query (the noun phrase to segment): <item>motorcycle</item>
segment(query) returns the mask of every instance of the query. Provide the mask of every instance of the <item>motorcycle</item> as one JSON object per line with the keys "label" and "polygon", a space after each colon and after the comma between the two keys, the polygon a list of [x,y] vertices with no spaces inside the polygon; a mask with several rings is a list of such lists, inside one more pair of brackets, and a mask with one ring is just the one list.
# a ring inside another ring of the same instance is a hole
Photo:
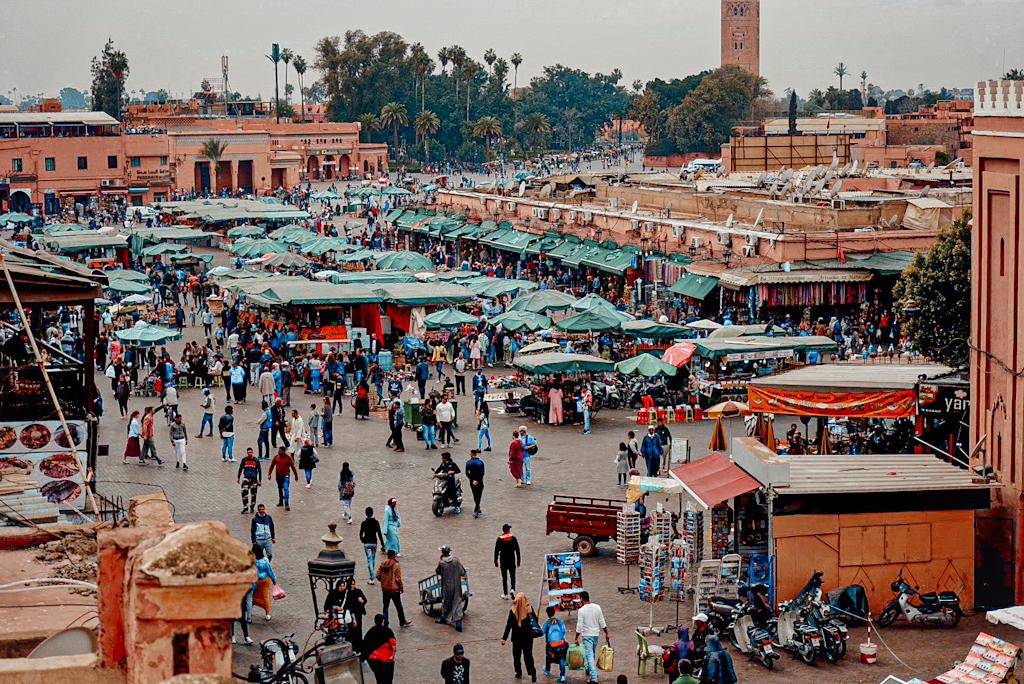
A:
{"label": "motorcycle", "polygon": [[622,393],[618,384],[614,381],[606,383],[595,381],[591,385],[592,393],[596,402],[599,398],[602,404],[611,410],[616,410],[622,407],[624,402]]}
{"label": "motorcycle", "polygon": [[779,654],[774,651],[771,636],[765,628],[755,624],[753,607],[748,603],[736,607],[734,614],[734,619],[727,628],[729,641],[734,648],[752,658],[756,657],[769,670],[773,669],[774,661],[780,658]]}
{"label": "motorcycle", "polygon": [[[919,587],[912,587],[902,578],[902,568],[897,578],[890,586],[896,596],[885,606],[877,621],[879,627],[884,628],[893,625],[902,614],[909,623],[923,624],[930,623],[943,627],[955,628],[963,615],[958,595],[954,591],[920,594],[918,591]],[[911,601],[911,597],[917,595],[920,603],[916,604]]]}
{"label": "motorcycle", "polygon": [[432,513],[438,517],[443,516],[445,508],[449,507],[453,507],[456,514],[460,514],[463,497],[462,491],[461,478],[454,477],[454,492],[450,493],[448,491],[447,476],[435,474],[432,494],[433,498],[431,509]]}
{"label": "motorcycle", "polygon": [[283,638],[270,638],[260,643],[261,667],[251,665],[250,680],[255,673],[257,681],[269,679],[273,679],[282,684],[307,684],[307,680],[301,670],[295,667],[299,660],[299,649],[291,634]]}
{"label": "motorcycle", "polygon": [[820,647],[818,651],[828,662],[834,664],[844,657],[847,651],[847,646],[846,642],[849,638],[849,633],[845,624],[832,614],[831,606],[823,599],[822,584],[823,572],[815,572],[801,591],[796,600],[798,604],[804,602],[808,610],[807,617],[808,623],[817,630],[820,636]]}
{"label": "motorcycle", "polygon": [[779,617],[769,620],[768,629],[773,639],[774,644],[779,647],[795,653],[805,664],[810,665],[814,664],[821,641],[819,631],[806,621],[807,608],[799,609],[795,601],[787,601],[779,604]]}

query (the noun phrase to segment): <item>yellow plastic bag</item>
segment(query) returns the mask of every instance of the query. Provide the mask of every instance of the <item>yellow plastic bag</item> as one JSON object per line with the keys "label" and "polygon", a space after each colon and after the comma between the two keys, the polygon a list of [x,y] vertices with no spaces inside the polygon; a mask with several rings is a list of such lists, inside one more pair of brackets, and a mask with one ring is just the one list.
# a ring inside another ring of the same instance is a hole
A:
{"label": "yellow plastic bag", "polygon": [[613,662],[614,650],[609,644],[601,645],[598,655],[597,664],[598,669],[605,672],[611,672],[613,669]]}

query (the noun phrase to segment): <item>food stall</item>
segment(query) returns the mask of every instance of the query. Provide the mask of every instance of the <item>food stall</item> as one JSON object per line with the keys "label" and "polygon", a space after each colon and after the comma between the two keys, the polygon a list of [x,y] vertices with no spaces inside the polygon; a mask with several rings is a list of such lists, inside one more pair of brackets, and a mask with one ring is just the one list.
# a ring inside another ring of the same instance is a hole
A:
{"label": "food stall", "polygon": [[706,406],[726,400],[747,402],[747,385],[756,378],[773,375],[781,370],[805,363],[813,363],[819,353],[836,351],[837,345],[831,338],[815,336],[787,337],[727,337],[692,339],[696,348],[692,365],[702,405]]}
{"label": "food stall", "polygon": [[519,401],[526,415],[536,412],[539,421],[546,423],[549,415],[548,407],[550,390],[555,387],[561,389],[563,396],[563,425],[580,421],[576,400],[580,386],[588,380],[593,372],[613,372],[616,366],[611,362],[585,354],[568,354],[557,352],[525,355],[517,355],[513,360],[513,364],[529,376],[526,381],[531,393],[532,402],[525,397]]}
{"label": "food stall", "polygon": [[633,354],[647,353],[659,356],[676,340],[694,336],[693,331],[683,326],[669,323],[661,323],[650,320],[631,320],[622,322],[621,331],[624,336],[633,340],[631,350]]}

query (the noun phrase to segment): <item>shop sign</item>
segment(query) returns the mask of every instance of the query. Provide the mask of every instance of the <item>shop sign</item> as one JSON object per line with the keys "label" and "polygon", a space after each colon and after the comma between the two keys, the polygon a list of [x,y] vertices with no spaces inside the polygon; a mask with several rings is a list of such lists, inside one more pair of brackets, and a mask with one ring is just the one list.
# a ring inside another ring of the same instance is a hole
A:
{"label": "shop sign", "polygon": [[150,170],[148,171],[136,171],[132,174],[135,180],[142,181],[171,181],[171,176],[170,171],[160,170]]}
{"label": "shop sign", "polygon": [[931,384],[920,384],[918,388],[918,413],[922,415],[943,416],[957,416],[968,412],[970,405],[969,387],[965,385]]}
{"label": "shop sign", "polygon": [[770,350],[754,352],[746,352],[729,354],[725,356],[726,362],[748,361],[774,359],[794,358],[794,350],[790,349],[781,349],[779,350]]}

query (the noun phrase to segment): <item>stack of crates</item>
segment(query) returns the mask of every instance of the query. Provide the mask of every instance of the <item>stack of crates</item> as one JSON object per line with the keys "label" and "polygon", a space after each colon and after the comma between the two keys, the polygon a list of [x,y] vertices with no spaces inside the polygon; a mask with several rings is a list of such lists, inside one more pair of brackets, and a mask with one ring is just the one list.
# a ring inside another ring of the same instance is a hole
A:
{"label": "stack of crates", "polygon": [[619,564],[631,565],[639,563],[640,550],[641,514],[633,509],[624,509],[617,512],[616,558]]}

